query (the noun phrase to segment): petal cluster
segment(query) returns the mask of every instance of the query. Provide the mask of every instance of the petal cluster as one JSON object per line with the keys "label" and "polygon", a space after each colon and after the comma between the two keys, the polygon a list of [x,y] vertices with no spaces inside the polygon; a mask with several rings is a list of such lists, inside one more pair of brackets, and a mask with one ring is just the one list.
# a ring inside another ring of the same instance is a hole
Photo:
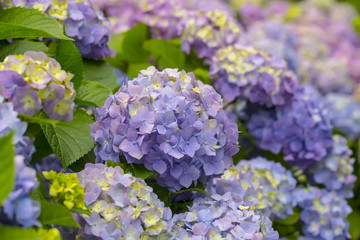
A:
{"label": "petal cluster", "polygon": [[216,10],[205,12],[200,11],[189,14],[185,22],[185,28],[181,37],[183,51],[189,54],[192,47],[194,49],[200,58],[213,56],[216,50],[232,45],[243,40],[243,34],[241,26],[235,21],[229,17],[223,12]]}
{"label": "petal cluster", "polygon": [[263,109],[259,108],[252,113],[247,124],[250,133],[257,140],[257,146],[264,150],[268,150],[275,154],[282,152],[284,153],[284,158],[290,165],[297,166],[303,169],[308,167],[315,162],[321,160],[330,154],[333,146],[332,131],[332,126],[325,117],[324,112],[320,104],[316,98],[310,96],[305,88],[298,88],[296,92],[294,100],[291,105],[280,109]]}
{"label": "petal cluster", "polygon": [[222,196],[214,194],[210,197],[202,198],[196,198],[193,204],[189,209],[189,211],[183,214],[175,215],[172,221],[174,225],[172,231],[173,238],[167,238],[183,240],[181,239],[203,240],[212,239],[216,240],[227,239],[231,240],[240,239],[264,239],[272,240],[279,239],[279,233],[273,230],[271,220],[267,217],[254,210],[254,206],[252,206],[243,202],[235,201],[229,193]]}
{"label": "petal cluster", "polygon": [[119,155],[124,154],[128,163],[144,164],[148,170],[155,171],[159,174],[158,179],[159,184],[167,187],[171,190],[178,190],[184,187],[188,188],[191,184],[210,176],[221,174],[232,165],[232,157],[238,150],[238,131],[236,123],[230,120],[227,115],[222,109],[222,100],[212,87],[195,80],[194,74],[174,69],[166,69],[158,72],[153,66],[141,72],[138,77],[124,84],[118,92],[107,99],[104,107],[95,110],[96,123],[91,126],[91,136],[98,144],[94,151],[98,161],[105,161],[109,159],[119,163]]}
{"label": "petal cluster", "polygon": [[304,222],[303,229],[306,239],[315,240],[347,239],[351,237],[348,232],[349,224],[346,218],[352,212],[346,200],[334,192],[329,192],[323,189],[319,189],[315,187],[310,187],[305,189],[298,189],[295,193],[296,198],[301,209],[300,219]]}
{"label": "petal cluster", "polygon": [[261,157],[259,157],[248,161],[244,160],[240,161],[237,165],[225,171],[223,175],[219,178],[214,179],[210,188],[211,193],[223,195],[229,192],[231,193],[234,199],[249,201],[256,206],[258,210],[268,216],[275,216],[282,219],[293,214],[293,208],[296,204],[293,197],[293,192],[296,186],[296,181],[292,176],[291,171],[287,170],[279,163],[269,161]]}
{"label": "petal cluster", "polygon": [[92,214],[91,216],[82,215],[81,222],[82,227],[79,231],[79,235],[86,239],[92,239],[96,238],[107,239],[154,239],[169,227],[167,222],[172,216],[171,209],[163,207],[164,205],[153,192],[151,187],[147,186],[145,182],[141,179],[136,178],[129,174],[124,174],[123,170],[119,167],[111,168],[101,164],[87,164],[84,170],[77,174],[80,184],[85,188],[85,201]]}
{"label": "petal cluster", "polygon": [[340,196],[347,198],[353,198],[353,192],[352,190],[357,177],[353,174],[354,170],[353,166],[356,159],[351,158],[352,152],[347,145],[346,139],[338,135],[334,135],[334,145],[332,150],[332,154],[325,158],[321,161],[317,163],[309,169],[309,174],[312,179],[318,184],[322,184],[330,191],[334,191]]}
{"label": "petal cluster", "polygon": [[44,110],[47,116],[52,119],[59,120],[63,119],[67,121],[71,121],[73,117],[75,93],[71,80],[73,75],[62,70],[60,65],[55,59],[47,57],[44,53],[29,51],[21,55],[8,55],[3,62],[0,62],[0,95],[13,104],[14,110],[22,114],[33,115],[40,109]]}

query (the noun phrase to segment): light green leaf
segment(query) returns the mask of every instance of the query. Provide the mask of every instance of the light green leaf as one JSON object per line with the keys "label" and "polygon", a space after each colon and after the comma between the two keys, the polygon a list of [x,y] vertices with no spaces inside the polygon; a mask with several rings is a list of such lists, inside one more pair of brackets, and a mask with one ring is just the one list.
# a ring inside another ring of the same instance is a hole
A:
{"label": "light green leaf", "polygon": [[112,41],[110,42],[110,46],[117,52],[116,60],[132,63],[140,63],[148,60],[148,54],[144,51],[143,46],[143,42],[150,37],[149,27],[142,23],[139,23],[131,29],[129,31],[125,32],[120,35],[116,35],[112,37]]}
{"label": "light green leaf", "polygon": [[72,39],[64,35],[62,27],[59,22],[45,14],[37,10],[30,8],[23,8],[17,7],[15,8],[11,8],[5,9],[0,11],[0,39],[28,38],[35,38],[39,37],[52,38],[67,40],[72,40]]}
{"label": "light green leaf", "polygon": [[12,143],[13,134],[10,134],[1,138],[0,139],[0,186],[1,184],[0,191],[0,207],[4,201],[8,196],[8,194],[12,191],[15,177],[15,168],[14,159],[15,155],[14,151],[14,147]]}
{"label": "light green leaf", "polygon": [[76,227],[80,228],[80,226],[75,220],[70,210],[64,206],[60,204],[55,204],[45,201],[41,201],[41,213],[39,217],[39,221],[44,225],[48,225],[52,224],[66,226],[72,227]]}
{"label": "light green leaf", "polygon": [[89,81],[83,81],[83,82],[78,91],[76,96],[75,103],[78,105],[96,107],[102,107],[112,91],[101,83]]}
{"label": "light green leaf", "polygon": [[90,124],[93,123],[93,119],[84,111],[79,108],[74,114],[74,120],[71,122],[65,122],[59,121],[56,123],[51,124],[45,123],[41,123],[41,127],[47,140],[53,151],[58,158],[61,162],[64,167],[68,166],[76,161],[87,153],[92,149],[95,144],[90,137]]}
{"label": "light green leaf", "polygon": [[186,55],[185,54],[181,49],[180,46],[177,46],[165,40],[161,39],[150,39],[152,40],[145,41],[143,47],[146,50],[150,52],[152,56],[156,59],[159,65],[163,68],[178,68],[181,70],[184,68]]}
{"label": "light green leaf", "polygon": [[129,78],[133,78],[137,77],[141,70],[147,69],[150,65],[149,62],[144,62],[142,63],[133,63],[129,64],[127,71],[127,76],[128,74]]}
{"label": "light green leaf", "polygon": [[118,86],[116,73],[115,75],[113,68],[107,63],[103,61],[84,60],[84,67],[85,73],[84,80],[89,81],[97,82],[102,84],[106,87],[112,90]]}
{"label": "light green leaf", "polygon": [[58,44],[56,52],[56,60],[60,63],[61,67],[63,70],[71,72],[74,76],[72,80],[71,80],[74,84],[74,90],[78,90],[84,77],[84,68],[81,55],[78,49],[74,44],[73,42],[69,41],[61,40]]}
{"label": "light green leaf", "polygon": [[0,61],[3,61],[6,57],[10,55],[23,54],[28,51],[40,51],[46,53],[47,53],[49,49],[48,48],[43,42],[37,42],[26,40],[13,40],[11,44],[5,41],[1,41],[0,44]]}
{"label": "light green leaf", "polygon": [[12,227],[0,225],[0,239],[9,240],[48,240],[50,239],[55,240],[59,240],[61,239],[60,234],[57,229],[53,229],[47,230],[40,228],[36,229],[34,228],[30,228]]}

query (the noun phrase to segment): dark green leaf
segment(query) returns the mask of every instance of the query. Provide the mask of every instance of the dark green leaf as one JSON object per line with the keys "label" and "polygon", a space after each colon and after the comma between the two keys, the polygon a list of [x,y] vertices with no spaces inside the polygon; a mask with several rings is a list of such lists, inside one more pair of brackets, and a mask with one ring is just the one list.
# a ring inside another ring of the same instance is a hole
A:
{"label": "dark green leaf", "polygon": [[8,43],[6,40],[0,42],[0,61],[2,61],[9,55],[23,54],[28,51],[40,51],[46,53],[47,53],[49,49],[48,48],[43,42],[37,42],[25,40],[13,40],[12,43]]}
{"label": "dark green leaf", "polygon": [[15,168],[14,159],[15,155],[14,151],[14,147],[12,143],[13,134],[10,134],[0,138],[0,186],[1,184],[0,191],[0,206],[8,196],[8,194],[12,191],[15,177]]}
{"label": "dark green leaf", "polygon": [[359,226],[360,218],[360,213],[357,208],[356,210],[351,213],[348,217],[348,221],[350,222],[350,228],[349,230],[352,237],[352,239],[359,239],[360,237],[360,230]]}
{"label": "dark green leaf", "polygon": [[39,219],[40,222],[44,225],[50,225],[50,224],[66,226],[72,227],[76,227],[80,228],[80,225],[77,223],[72,215],[71,211],[64,206],[60,204],[55,204],[45,201],[41,201],[41,213]]}
{"label": "dark green leaf", "polygon": [[15,8],[11,8],[5,9],[0,11],[0,39],[28,38],[44,37],[47,38],[54,38],[66,40],[73,40],[64,35],[62,26],[56,20],[41,12],[37,10],[30,8],[23,8],[17,7]]}
{"label": "dark green leaf", "polygon": [[193,70],[193,72],[197,80],[201,80],[204,84],[212,85],[212,81],[209,76],[209,71],[207,69],[201,68],[197,68]]}
{"label": "dark green leaf", "polygon": [[76,161],[87,153],[92,149],[95,144],[90,137],[90,125],[93,121],[92,117],[88,115],[84,110],[78,109],[74,114],[74,120],[71,122],[62,122],[58,121],[55,123],[44,123],[40,122],[45,136],[51,148],[55,154],[61,162],[64,167],[68,166]]}
{"label": "dark green leaf", "polygon": [[53,153],[53,152],[50,145],[48,143],[47,139],[46,139],[44,134],[43,131],[39,131],[41,132],[36,136],[34,143],[34,145],[36,150],[34,154],[32,156],[31,163],[33,164],[39,160],[43,158],[48,156]]}
{"label": "dark green leaf", "polygon": [[152,172],[146,169],[144,165],[140,164],[136,164],[120,163],[115,163],[109,160],[107,162],[107,166],[110,167],[114,167],[119,166],[123,169],[125,173],[129,173],[138,178],[145,179],[154,174],[154,172]]}
{"label": "dark green leaf", "polygon": [[79,172],[83,170],[84,169],[86,164],[89,163],[95,163],[96,156],[95,155],[93,149],[92,150],[91,149],[86,155],[82,157],[74,163],[70,165],[69,166],[70,169],[75,172]]}
{"label": "dark green leaf", "polygon": [[300,210],[298,208],[294,208],[294,213],[290,216],[289,216],[286,218],[281,220],[277,220],[276,219],[277,223],[284,225],[293,225],[299,221],[300,217]]}
{"label": "dark green leaf", "polygon": [[186,55],[181,49],[180,46],[177,46],[165,40],[161,39],[150,39],[152,40],[145,41],[143,47],[146,50],[150,52],[152,56],[156,59],[158,64],[163,68],[179,68],[181,71],[184,67]]}
{"label": "dark green leaf", "polygon": [[112,90],[118,86],[116,73],[115,75],[113,68],[107,63],[103,61],[84,60],[84,67],[85,73],[84,80],[97,82],[102,84],[106,87]]}
{"label": "dark green leaf", "polygon": [[139,23],[130,30],[119,35],[112,36],[112,40],[110,45],[117,53],[116,59],[120,61],[128,62],[133,63],[141,63],[148,60],[148,55],[143,49],[143,42],[150,37],[149,27],[142,23]]}
{"label": "dark green leaf", "polygon": [[83,81],[83,82],[78,91],[77,90],[77,95],[75,101],[75,102],[78,105],[96,107],[102,107],[112,91],[101,83],[89,81]]}
{"label": "dark green leaf", "polygon": [[56,54],[56,59],[60,64],[63,70],[71,72],[74,76],[72,80],[71,80],[74,84],[75,91],[76,90],[78,90],[84,77],[84,68],[81,55],[78,49],[73,42],[70,41],[60,40],[57,47]]}

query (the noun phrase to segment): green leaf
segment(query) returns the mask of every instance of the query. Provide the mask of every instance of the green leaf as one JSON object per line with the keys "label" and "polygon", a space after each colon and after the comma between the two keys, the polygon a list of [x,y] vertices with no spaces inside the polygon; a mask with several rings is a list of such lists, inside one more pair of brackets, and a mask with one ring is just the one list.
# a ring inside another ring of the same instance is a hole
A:
{"label": "green leaf", "polygon": [[28,51],[40,51],[46,53],[47,53],[49,49],[48,48],[43,42],[37,42],[25,40],[13,40],[11,44],[6,41],[1,41],[0,44],[0,61],[3,61],[6,57],[10,55],[23,54]]}
{"label": "green leaf", "polygon": [[0,225],[0,239],[23,240],[43,240],[56,239],[54,238],[48,238],[54,236],[46,230],[44,229],[26,228],[16,227],[12,227]]}
{"label": "green leaf", "polygon": [[197,68],[193,70],[193,72],[197,80],[201,80],[204,84],[212,85],[212,81],[209,75],[209,71],[206,69],[201,68]]}
{"label": "green leaf", "polygon": [[90,124],[93,123],[93,119],[84,111],[79,108],[74,114],[74,120],[71,122],[65,122],[59,121],[55,123],[51,124],[45,123],[41,123],[41,127],[47,140],[53,151],[58,158],[61,162],[64,167],[68,166],[76,161],[87,153],[92,149],[95,144],[90,137]]}
{"label": "green leaf", "polygon": [[102,84],[106,87],[112,90],[118,86],[116,73],[115,75],[113,68],[107,63],[103,61],[84,60],[84,68],[85,74],[84,79],[87,81],[92,81],[97,82]]}
{"label": "green leaf", "polygon": [[11,8],[5,9],[0,11],[0,40],[4,39],[25,38],[35,38],[39,37],[52,38],[67,40],[72,40],[72,39],[64,35],[62,26],[56,20],[41,12],[37,10],[30,8],[21,8],[17,7],[15,8]]}
{"label": "green leaf", "polygon": [[60,204],[55,204],[45,201],[41,201],[41,213],[39,217],[39,221],[44,225],[50,225],[50,224],[66,226],[72,227],[76,227],[80,228],[80,226],[75,220],[70,210],[64,206]]}
{"label": "green leaf", "polygon": [[117,60],[132,63],[140,63],[148,60],[148,54],[144,51],[143,46],[143,42],[150,37],[149,27],[142,23],[139,23],[130,30],[119,35],[112,36],[112,41],[111,39],[110,45],[117,53],[116,58]]}
{"label": "green leaf", "polygon": [[284,225],[293,225],[299,221],[300,217],[300,210],[298,208],[294,208],[294,213],[290,216],[289,216],[286,218],[281,220],[279,219],[275,221],[278,223]]}
{"label": "green leaf", "polygon": [[184,67],[185,61],[186,56],[179,46],[177,46],[165,40],[161,39],[150,39],[152,40],[145,41],[143,47],[146,50],[150,52],[152,56],[156,59],[159,65],[163,68],[179,68],[181,71]]}
{"label": "green leaf", "polygon": [[42,130],[41,130],[39,134],[37,135],[35,139],[34,144],[36,150],[31,159],[31,164],[33,164],[39,160],[43,158],[48,156],[53,153],[53,152]]}
{"label": "green leaf", "polygon": [[133,63],[129,64],[127,71],[127,76],[128,74],[129,78],[133,78],[137,77],[141,70],[146,69],[150,66],[149,62],[144,62],[142,63]]}
{"label": "green leaf", "polygon": [[107,166],[110,167],[114,167],[119,166],[123,169],[125,173],[129,173],[138,178],[145,179],[154,174],[154,172],[147,170],[144,165],[140,164],[136,164],[120,163],[116,163],[109,160],[107,162]]}
{"label": "green leaf", "polygon": [[79,172],[83,170],[84,169],[86,164],[89,163],[95,163],[96,156],[95,155],[93,150],[92,148],[89,152],[74,163],[69,166],[70,169],[75,172]]}
{"label": "green leaf", "polygon": [[57,47],[56,54],[56,60],[60,63],[61,67],[63,70],[71,72],[74,76],[72,80],[71,80],[74,84],[74,90],[78,90],[84,77],[84,68],[81,55],[78,49],[73,42],[70,41],[60,40]]}
{"label": "green leaf", "polygon": [[13,134],[10,134],[0,138],[0,186],[1,184],[0,193],[0,207],[4,201],[8,196],[8,194],[12,191],[15,177],[15,168],[14,159],[15,155],[14,151],[14,147],[12,143]]}
{"label": "green leaf", "polygon": [[78,105],[94,107],[102,107],[112,91],[101,83],[89,81],[84,81],[77,92],[77,97],[76,95],[75,103]]}
{"label": "green leaf", "polygon": [[358,223],[359,225],[360,219],[360,212],[358,210],[354,210],[348,217],[348,220],[350,224],[350,226],[349,231],[352,237],[352,239],[359,239],[360,237],[360,229]]}

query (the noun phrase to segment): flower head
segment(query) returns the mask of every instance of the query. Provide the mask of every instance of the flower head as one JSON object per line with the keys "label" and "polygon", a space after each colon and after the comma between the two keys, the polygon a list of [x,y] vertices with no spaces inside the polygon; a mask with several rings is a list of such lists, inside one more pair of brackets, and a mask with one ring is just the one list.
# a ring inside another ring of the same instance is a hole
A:
{"label": "flower head", "polygon": [[144,164],[147,169],[159,173],[158,180],[159,184],[174,190],[178,190],[184,187],[188,188],[191,184],[207,177],[220,174],[231,165],[231,158],[238,150],[237,144],[238,132],[236,123],[229,120],[226,114],[222,109],[222,100],[212,87],[195,80],[194,75],[175,69],[166,69],[158,72],[153,66],[141,72],[138,77],[126,83],[115,95],[111,95],[106,102],[104,107],[95,110],[97,122],[91,126],[91,136],[98,144],[95,150],[98,161],[105,161],[109,159],[118,163],[120,154],[124,154],[128,163]]}
{"label": "flower head", "polygon": [[73,75],[62,70],[60,65],[55,59],[47,57],[44,53],[28,51],[22,55],[9,55],[4,61],[0,63],[0,94],[6,99],[13,104],[14,110],[22,114],[34,115],[38,110],[43,109],[49,118],[57,120],[63,119],[71,122],[73,116],[75,93],[71,80]]}

